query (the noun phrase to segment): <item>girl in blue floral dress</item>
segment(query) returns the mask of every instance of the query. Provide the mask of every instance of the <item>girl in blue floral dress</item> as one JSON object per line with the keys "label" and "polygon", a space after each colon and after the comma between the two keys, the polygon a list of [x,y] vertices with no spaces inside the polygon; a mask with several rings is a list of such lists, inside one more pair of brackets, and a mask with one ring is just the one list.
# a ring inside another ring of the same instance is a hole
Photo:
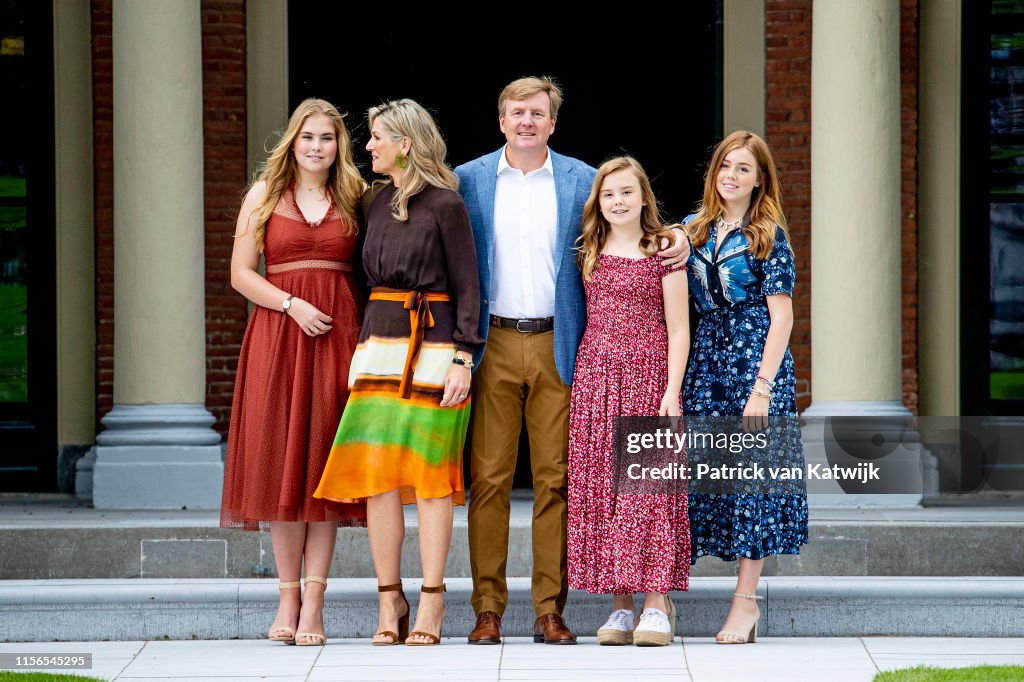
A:
{"label": "girl in blue floral dress", "polygon": [[[776,166],[766,142],[753,133],[737,130],[717,145],[706,173],[703,199],[697,213],[685,220],[692,248],[688,264],[689,287],[700,315],[684,385],[683,414],[701,417],[741,417],[759,426],[768,426],[768,417],[796,416],[794,364],[788,345],[793,322],[792,297],[796,271],[783,215]],[[755,642],[759,616],[756,591],[765,556],[796,553],[808,540],[806,495],[798,493],[774,494],[727,494],[691,493],[689,501],[692,560],[704,555],[739,561],[738,580],[729,614],[715,641],[725,644]],[[797,437],[786,460],[803,462]]]}

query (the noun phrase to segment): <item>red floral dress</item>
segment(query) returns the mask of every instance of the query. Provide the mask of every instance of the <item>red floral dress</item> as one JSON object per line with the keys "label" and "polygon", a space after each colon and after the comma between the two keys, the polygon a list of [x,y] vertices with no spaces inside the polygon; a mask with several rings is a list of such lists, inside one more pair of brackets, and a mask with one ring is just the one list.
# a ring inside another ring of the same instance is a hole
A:
{"label": "red floral dress", "polygon": [[660,257],[633,259],[602,254],[589,282],[584,282],[587,304],[587,327],[578,352],[571,397],[569,447],[568,570],[570,587],[594,593],[617,594],[688,589],[690,550],[687,498],[685,494],[617,494],[614,474],[613,431],[616,416],[657,416],[668,378],[668,339],[664,313],[662,278],[674,270],[663,265]]}

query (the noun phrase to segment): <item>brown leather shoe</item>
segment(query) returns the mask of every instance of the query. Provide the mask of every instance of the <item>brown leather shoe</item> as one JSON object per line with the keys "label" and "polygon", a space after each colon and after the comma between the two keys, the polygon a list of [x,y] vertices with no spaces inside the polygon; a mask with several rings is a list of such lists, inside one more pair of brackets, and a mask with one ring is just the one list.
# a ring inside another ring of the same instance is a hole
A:
{"label": "brown leather shoe", "polygon": [[534,643],[569,645],[577,644],[576,637],[568,628],[560,614],[548,613],[536,619],[534,627]]}
{"label": "brown leather shoe", "polygon": [[491,611],[484,611],[477,615],[476,624],[474,629],[468,636],[468,643],[488,645],[501,643],[501,635],[500,631],[501,617],[498,613]]}

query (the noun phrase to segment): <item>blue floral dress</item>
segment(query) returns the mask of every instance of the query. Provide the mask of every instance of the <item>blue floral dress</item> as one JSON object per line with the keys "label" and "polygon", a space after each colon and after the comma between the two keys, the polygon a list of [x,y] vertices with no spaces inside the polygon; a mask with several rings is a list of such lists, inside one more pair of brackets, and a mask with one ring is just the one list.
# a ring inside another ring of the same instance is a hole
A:
{"label": "blue floral dress", "polygon": [[[782,230],[777,230],[771,254],[763,260],[754,257],[740,228],[729,233],[715,255],[717,229],[713,225],[706,245],[693,249],[687,264],[690,292],[700,314],[683,388],[683,415],[708,416],[741,416],[757,376],[770,322],[766,296],[793,293],[795,278],[794,256]],[[706,554],[730,561],[740,558],[760,559],[772,554],[798,554],[800,546],[808,542],[808,515],[805,494],[722,494],[692,493],[689,499],[692,561]],[[769,416],[796,415],[794,362],[788,346],[775,379]],[[791,453],[788,458],[803,461],[802,452]]]}

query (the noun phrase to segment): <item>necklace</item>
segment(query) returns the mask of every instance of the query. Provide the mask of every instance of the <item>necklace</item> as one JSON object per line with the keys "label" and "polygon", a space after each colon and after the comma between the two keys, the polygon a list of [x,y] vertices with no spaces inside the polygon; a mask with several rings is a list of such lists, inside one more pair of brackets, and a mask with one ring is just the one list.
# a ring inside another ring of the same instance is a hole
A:
{"label": "necklace", "polygon": [[326,186],[327,185],[323,185],[314,187],[303,187],[300,185],[301,188],[308,192],[312,192],[315,190],[319,190],[323,191]]}
{"label": "necklace", "polygon": [[729,231],[739,228],[743,221],[743,216],[742,216],[734,221],[727,222],[721,217],[718,218],[716,222],[718,227],[723,229]]}

